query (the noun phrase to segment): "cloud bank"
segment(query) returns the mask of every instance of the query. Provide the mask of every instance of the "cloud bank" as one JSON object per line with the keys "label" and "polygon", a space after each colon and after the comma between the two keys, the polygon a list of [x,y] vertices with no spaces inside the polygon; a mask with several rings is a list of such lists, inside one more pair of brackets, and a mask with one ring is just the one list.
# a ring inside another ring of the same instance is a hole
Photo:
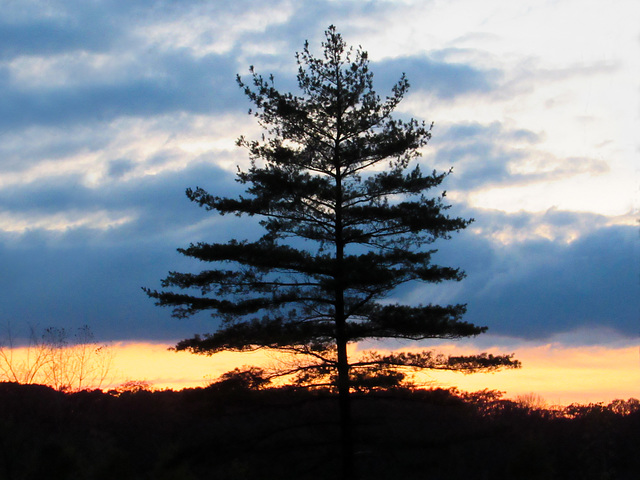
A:
{"label": "cloud bank", "polygon": [[[610,47],[592,46],[589,55],[569,41],[562,47],[534,43],[543,14],[565,16],[569,3],[532,7],[530,18],[519,8],[490,2],[493,17],[472,2],[457,1],[445,6],[426,1],[390,2],[256,2],[34,1],[9,2],[0,12],[0,255],[2,265],[0,305],[4,322],[73,328],[88,323],[100,339],[169,341],[211,330],[217,323],[206,316],[177,322],[147,299],[139,287],[157,288],[168,270],[198,269],[174,250],[191,242],[258,236],[256,222],[213,216],[190,204],[183,194],[186,187],[201,186],[223,196],[241,192],[233,177],[237,165],[247,165],[247,154],[233,145],[238,135],[259,135],[234,76],[254,65],[261,74],[273,73],[280,89],[295,89],[295,53],[308,38],[312,51],[319,52],[323,29],[334,22],[348,41],[370,51],[375,84],[383,96],[404,71],[413,87],[397,114],[436,122],[433,140],[423,153],[423,169],[455,169],[444,185],[457,213],[477,220],[466,232],[439,245],[438,262],[464,268],[469,276],[460,284],[405,287],[394,295],[410,302],[467,302],[469,321],[488,326],[493,334],[538,339],[582,328],[608,328],[629,338],[637,337],[639,257],[633,198],[635,141],[625,126],[631,121],[618,96],[606,89],[606,102],[596,94],[614,81],[623,95],[638,95],[625,80],[639,63],[618,53],[637,40],[638,29],[614,31],[609,25],[624,23],[624,12],[602,14],[600,31]],[[573,35],[580,36],[592,23],[575,22]],[[596,8],[588,2],[575,14],[590,15]],[[562,32],[550,29],[549,36],[564,42]],[[461,9],[467,12],[464,21],[453,21]]]}

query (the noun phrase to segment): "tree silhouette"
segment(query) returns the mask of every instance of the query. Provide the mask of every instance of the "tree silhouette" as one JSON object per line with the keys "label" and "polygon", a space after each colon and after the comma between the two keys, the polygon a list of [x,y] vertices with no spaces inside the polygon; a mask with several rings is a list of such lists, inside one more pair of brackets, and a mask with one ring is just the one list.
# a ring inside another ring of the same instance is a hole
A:
{"label": "tree silhouette", "polygon": [[62,391],[77,391],[100,388],[110,376],[114,353],[108,345],[97,343],[88,324],[78,328],[72,337],[66,329],[57,327],[47,327],[40,336],[34,327],[29,328],[30,332],[27,344],[20,346],[15,344],[10,324],[7,324],[5,336],[0,336],[0,381],[6,381],[27,384],[43,384]]}
{"label": "tree silhouette", "polygon": [[[215,333],[194,336],[177,344],[176,349],[209,355],[224,350],[244,351],[267,347],[304,355],[309,360],[295,364],[286,374],[296,374],[299,382],[326,378],[337,386],[340,405],[344,476],[353,477],[352,431],[349,394],[353,379],[388,381],[401,378],[405,369],[443,369],[473,372],[520,365],[509,355],[442,356],[431,352],[379,354],[371,351],[357,358],[349,358],[347,345],[366,339],[453,339],[478,335],[487,329],[462,321],[465,305],[406,305],[381,303],[390,291],[407,282],[437,283],[447,280],[459,281],[465,275],[458,269],[432,264],[433,243],[467,227],[472,220],[448,216],[443,196],[426,197],[425,192],[439,186],[450,172],[423,174],[417,160],[431,135],[431,126],[413,119],[401,120],[391,116],[410,86],[404,74],[384,101],[374,91],[366,52],[348,47],[332,25],[325,33],[323,57],[313,57],[307,43],[297,56],[299,95],[277,91],[273,76],[265,79],[251,68],[251,81],[236,79],[255,107],[252,113],[266,132],[258,142],[241,137],[237,144],[248,149],[252,164],[247,171],[239,171],[237,180],[246,187],[247,196],[228,198],[213,195],[201,188],[187,189],[187,196],[204,208],[223,214],[258,215],[266,232],[257,242],[231,240],[227,243],[197,243],[179,251],[185,255],[217,266],[195,274],[171,272],[163,282],[164,291],[144,290],[161,305],[174,307],[174,316],[185,317],[208,309],[223,323]],[[175,288],[200,291],[194,294],[175,292]]]}

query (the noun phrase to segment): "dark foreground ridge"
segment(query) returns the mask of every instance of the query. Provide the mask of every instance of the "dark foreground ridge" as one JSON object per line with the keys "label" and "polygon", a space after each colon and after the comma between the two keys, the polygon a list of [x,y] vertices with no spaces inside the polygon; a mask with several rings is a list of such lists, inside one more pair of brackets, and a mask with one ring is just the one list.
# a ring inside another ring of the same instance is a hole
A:
{"label": "dark foreground ridge", "polygon": [[[232,382],[222,382],[206,388],[153,392],[134,388],[127,391],[62,393],[43,386],[0,383],[0,479],[34,479],[331,479],[340,474],[336,396],[330,392],[298,390],[288,388],[253,390]],[[639,479],[640,409],[638,400],[615,401],[610,404],[572,405],[560,411],[536,410],[504,399],[490,391],[467,394],[443,389],[425,390],[396,389],[354,395],[357,471],[361,479]]]}

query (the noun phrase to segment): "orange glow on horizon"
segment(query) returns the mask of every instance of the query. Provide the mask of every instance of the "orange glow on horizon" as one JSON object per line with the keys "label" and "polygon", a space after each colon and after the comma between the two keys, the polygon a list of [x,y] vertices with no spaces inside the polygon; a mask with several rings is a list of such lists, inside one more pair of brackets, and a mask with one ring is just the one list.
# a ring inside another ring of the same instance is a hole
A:
{"label": "orange glow on horizon", "polygon": [[262,351],[246,353],[222,352],[212,356],[196,355],[184,351],[178,352],[169,350],[170,345],[162,343],[147,343],[121,342],[112,346],[115,352],[113,368],[113,379],[109,386],[114,387],[127,381],[142,381],[147,382],[155,389],[176,389],[203,387],[225,372],[247,365],[262,365],[266,363],[272,358],[272,354]]}
{"label": "orange glow on horizon", "polygon": [[[572,347],[551,343],[516,348],[515,357],[522,362],[522,368],[515,370],[507,370],[491,373],[465,375],[453,372],[437,372],[428,374],[437,386],[455,386],[466,391],[474,391],[486,389],[505,391],[507,399],[533,393],[543,398],[548,405],[565,405],[573,403],[608,403],[615,399],[640,398],[640,368],[638,347],[617,347],[590,346]],[[452,348],[445,353],[474,353]],[[500,353],[505,349],[489,349],[489,353]]]}
{"label": "orange glow on horizon", "polygon": [[[640,369],[638,346],[605,347],[601,346],[569,346],[558,343],[542,343],[514,347],[516,358],[522,362],[522,368],[517,370],[507,370],[491,373],[467,375],[455,372],[429,371],[421,374],[416,380],[421,384],[434,387],[457,387],[461,390],[471,392],[486,389],[504,391],[506,398],[515,398],[521,395],[535,394],[543,398],[548,405],[566,405],[572,403],[608,403],[615,399],[640,398]],[[106,380],[101,387],[106,390],[116,387],[128,381],[146,382],[154,389],[175,389],[204,387],[223,373],[245,365],[268,366],[278,358],[276,353],[265,351],[246,353],[223,352],[212,356],[196,355],[186,352],[170,351],[167,343],[135,342],[119,342],[111,345],[112,361]],[[481,351],[477,346],[451,343],[435,347],[437,351],[446,354],[472,354]],[[481,350],[496,354],[513,350],[510,348],[496,347]],[[14,350],[15,358],[20,359],[26,352],[25,348]],[[352,353],[356,353],[359,349],[353,346]],[[385,350],[377,349],[381,354]]]}
{"label": "orange glow on horizon", "polygon": [[[507,398],[534,393],[542,397],[550,405],[564,405],[572,403],[609,402],[617,398],[627,399],[640,397],[640,368],[638,347],[572,347],[550,343],[516,348],[516,356],[523,364],[521,369],[482,374],[465,375],[457,372],[432,371],[424,374],[427,384],[436,387],[456,387],[466,391],[488,389],[504,391]],[[177,389],[204,386],[220,374],[244,365],[264,365],[273,361],[275,354],[267,352],[239,353],[224,352],[211,356],[194,355],[186,352],[169,351],[167,344],[149,343],[120,343],[115,345],[114,372],[116,379],[111,385],[116,385],[128,380],[139,380],[148,382],[156,389],[168,388]],[[438,351],[447,354],[464,354],[477,353],[477,349],[450,344],[438,347]],[[490,353],[502,353],[504,348],[486,350]]]}

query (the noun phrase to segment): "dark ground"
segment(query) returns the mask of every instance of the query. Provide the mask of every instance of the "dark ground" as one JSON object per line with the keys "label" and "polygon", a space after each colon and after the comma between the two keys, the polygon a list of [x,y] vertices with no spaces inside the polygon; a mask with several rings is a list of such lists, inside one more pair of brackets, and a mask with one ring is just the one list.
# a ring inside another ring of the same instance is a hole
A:
{"label": "dark ground", "polygon": [[[253,391],[237,385],[219,384],[203,389],[152,392],[146,391],[60,393],[47,387],[0,383],[0,479],[155,479],[338,479],[337,400],[331,393],[277,389]],[[640,479],[640,411],[637,401],[569,407],[560,412],[528,409],[488,392],[469,395],[442,390],[397,390],[356,394],[354,400],[357,442],[357,469],[362,479],[581,479]]]}

